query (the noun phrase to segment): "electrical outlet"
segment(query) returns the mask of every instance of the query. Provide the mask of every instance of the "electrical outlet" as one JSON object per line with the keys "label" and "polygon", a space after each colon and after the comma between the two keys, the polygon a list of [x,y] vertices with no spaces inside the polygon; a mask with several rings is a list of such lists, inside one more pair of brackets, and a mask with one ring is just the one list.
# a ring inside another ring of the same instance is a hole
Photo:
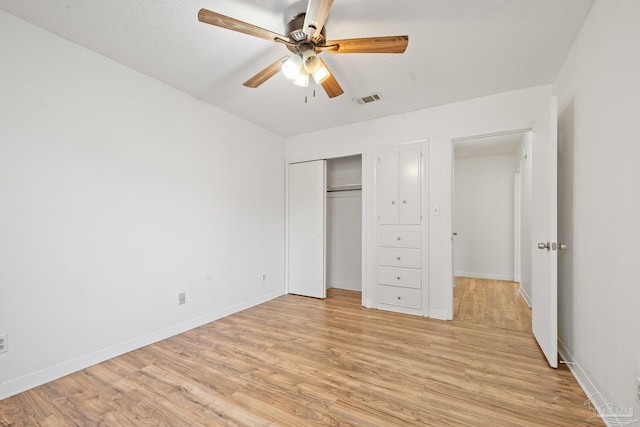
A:
{"label": "electrical outlet", "polygon": [[8,334],[2,334],[4,335],[0,335],[0,353],[4,353],[8,351]]}
{"label": "electrical outlet", "polygon": [[186,302],[186,294],[185,292],[181,292],[178,297],[179,301],[179,305],[185,304]]}

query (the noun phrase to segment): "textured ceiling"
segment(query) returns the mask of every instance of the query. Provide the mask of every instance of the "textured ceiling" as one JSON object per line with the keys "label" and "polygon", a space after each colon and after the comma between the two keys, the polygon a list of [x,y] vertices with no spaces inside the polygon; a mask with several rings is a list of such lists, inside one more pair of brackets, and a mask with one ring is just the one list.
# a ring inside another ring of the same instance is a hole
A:
{"label": "textured ceiling", "polygon": [[[325,25],[328,39],[408,34],[410,39],[408,48],[404,55],[376,54],[322,55],[346,93],[330,100],[319,87],[313,98],[313,89],[298,88],[280,74],[256,89],[245,88],[241,83],[288,52],[282,45],[197,22],[197,11],[206,8],[282,34],[285,24],[293,15],[306,10],[306,1],[280,0],[162,0],[148,1],[126,0],[0,0],[1,9],[154,78],[284,136],[289,136],[521,88],[551,83],[594,0],[405,0],[393,2],[378,0],[336,0]],[[380,92],[383,102],[359,105],[352,99]]]}

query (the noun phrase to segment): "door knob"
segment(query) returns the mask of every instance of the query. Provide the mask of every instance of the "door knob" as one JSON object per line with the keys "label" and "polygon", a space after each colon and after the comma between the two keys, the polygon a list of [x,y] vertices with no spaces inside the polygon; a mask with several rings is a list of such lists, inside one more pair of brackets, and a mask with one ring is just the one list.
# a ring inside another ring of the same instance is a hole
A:
{"label": "door knob", "polygon": [[538,249],[543,249],[550,250],[550,242],[545,242],[547,243],[538,243]]}
{"label": "door knob", "polygon": [[561,250],[566,250],[568,248],[567,244],[561,243],[558,244],[558,249]]}
{"label": "door knob", "polygon": [[451,233],[454,235],[452,236],[456,236],[459,234],[456,232]]}

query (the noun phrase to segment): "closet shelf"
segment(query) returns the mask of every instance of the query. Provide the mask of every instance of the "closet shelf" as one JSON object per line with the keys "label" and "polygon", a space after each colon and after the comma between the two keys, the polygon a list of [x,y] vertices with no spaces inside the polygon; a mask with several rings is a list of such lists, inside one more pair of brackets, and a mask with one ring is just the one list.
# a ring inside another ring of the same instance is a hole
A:
{"label": "closet shelf", "polygon": [[355,184],[347,184],[331,185],[327,187],[327,192],[352,191],[355,190],[360,190],[362,189],[362,185],[361,183],[357,183]]}

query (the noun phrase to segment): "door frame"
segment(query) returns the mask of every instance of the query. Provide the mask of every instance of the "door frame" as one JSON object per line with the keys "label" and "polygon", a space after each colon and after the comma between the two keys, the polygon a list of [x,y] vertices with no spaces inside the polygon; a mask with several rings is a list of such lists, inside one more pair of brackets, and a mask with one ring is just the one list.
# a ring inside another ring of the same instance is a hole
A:
{"label": "door frame", "polygon": [[522,228],[522,205],[521,201],[522,197],[522,163],[521,161],[517,169],[514,173],[514,250],[514,274],[513,281],[520,283],[521,281],[521,248],[522,242],[521,238]]}
{"label": "door frame", "polygon": [[289,186],[289,164],[296,163],[330,159],[360,155],[362,166],[361,176],[362,190],[362,205],[361,220],[362,234],[361,249],[362,263],[361,267],[362,283],[362,305],[366,307],[371,307],[370,302],[371,295],[368,288],[369,278],[367,274],[368,270],[367,268],[370,257],[367,246],[367,230],[368,225],[367,208],[370,198],[368,186],[366,184],[369,172],[368,159],[368,150],[366,146],[361,146],[357,147],[352,147],[339,150],[334,150],[312,154],[298,155],[293,155],[285,158],[285,270],[285,287],[286,293],[289,293],[289,248],[288,244],[289,238],[289,218],[288,214],[289,202],[288,198]]}

